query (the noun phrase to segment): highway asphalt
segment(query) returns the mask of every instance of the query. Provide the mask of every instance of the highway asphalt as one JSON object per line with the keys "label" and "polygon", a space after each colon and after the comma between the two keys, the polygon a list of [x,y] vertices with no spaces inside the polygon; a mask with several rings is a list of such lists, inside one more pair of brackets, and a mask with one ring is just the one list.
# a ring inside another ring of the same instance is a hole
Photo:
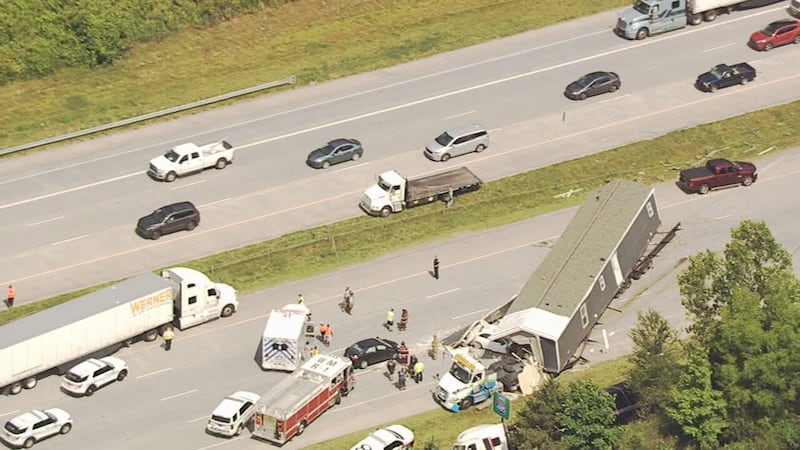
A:
{"label": "highway asphalt", "polygon": [[[172,264],[361,214],[356,205],[361,192],[372,183],[375,174],[393,168],[410,177],[465,164],[487,181],[699,124],[796,99],[800,84],[798,46],[790,46],[759,54],[744,45],[751,33],[771,21],[787,16],[782,5],[726,15],[716,21],[638,42],[622,40],[611,32],[617,14],[609,12],[394,67],[264,97],[230,106],[2,161],[0,172],[0,245],[5,254],[0,284],[15,284],[19,304]],[[168,184],[151,181],[145,174],[148,160],[175,144],[190,140],[201,143],[226,138],[239,148],[235,163],[223,171],[209,171]],[[132,232],[137,218],[166,203],[188,199],[199,205],[204,218],[198,230],[162,238],[158,242],[144,241]],[[421,151],[425,143],[445,128],[478,121],[491,129],[492,145],[485,153],[460,157],[443,164],[427,161]],[[361,161],[322,172],[304,166],[305,154],[328,139],[342,136],[360,138],[368,152]],[[700,93],[692,87],[695,77],[716,63],[748,61],[760,71],[756,82],[713,94]],[[618,71],[624,84],[619,92],[576,103],[563,97],[563,86],[585,73],[597,69]]]}
{"label": "highway asphalt", "polygon": [[[516,293],[548,252],[576,210],[572,208],[514,224],[477,233],[470,233],[392,253],[374,261],[295,283],[283,285],[241,298],[242,308],[235,316],[178,333],[171,353],[164,352],[159,343],[137,343],[117,353],[130,365],[131,374],[125,381],[107,386],[90,398],[75,399],[58,392],[58,379],[50,376],[35,389],[3,400],[0,420],[32,407],[62,407],[72,414],[76,423],[71,433],[37,445],[40,449],[132,449],[169,448],[177,450],[270,448],[268,444],[250,439],[248,431],[232,441],[204,434],[205,419],[222,397],[239,389],[263,393],[285,374],[261,371],[255,358],[267,311],[293,301],[298,293],[303,293],[315,320],[329,322],[334,326],[333,352],[340,352],[353,341],[376,335],[407,342],[427,365],[425,383],[397,392],[379,367],[357,372],[357,390],[309,426],[305,434],[285,445],[284,449],[296,449],[346,433],[390,422],[402,422],[403,417],[438,407],[431,398],[435,374],[447,370],[447,360],[432,361],[424,354],[432,334],[449,337]],[[607,311],[592,334],[594,342],[583,351],[590,364],[627,353],[631,346],[627,333],[635,322],[636,312],[654,307],[678,328],[687,324],[677,290],[676,275],[687,266],[686,258],[705,249],[720,250],[729,239],[729,230],[744,219],[765,220],[775,236],[794,256],[800,248],[797,208],[786,207],[786,193],[795,191],[800,168],[800,149],[761,160],[758,180],[751,188],[735,187],[701,196],[684,194],[671,181],[656,186],[656,196],[665,231],[680,221],[682,229],[656,260],[653,269],[640,279]],[[385,332],[381,324],[389,307],[410,309],[411,317],[408,333]],[[336,306],[346,285],[356,291],[354,316],[346,316]],[[428,272],[434,254],[441,259],[441,279],[435,281]],[[416,430],[418,442],[424,442],[435,430]],[[608,337],[608,348],[603,344],[603,330]]]}

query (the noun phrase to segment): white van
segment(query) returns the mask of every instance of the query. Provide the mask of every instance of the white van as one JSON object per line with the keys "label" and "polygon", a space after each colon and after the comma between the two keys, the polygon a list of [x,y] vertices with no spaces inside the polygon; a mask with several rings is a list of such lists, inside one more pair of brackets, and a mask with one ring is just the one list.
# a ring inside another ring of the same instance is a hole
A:
{"label": "white van", "polygon": [[510,448],[505,428],[503,424],[484,424],[470,428],[459,434],[452,448],[454,450],[510,450]]}
{"label": "white van", "polygon": [[425,156],[434,161],[439,161],[443,162],[447,161],[452,157],[474,152],[479,153],[486,149],[489,145],[489,140],[488,131],[481,125],[475,124],[473,125],[451,129],[444,132],[427,145],[424,151]]}

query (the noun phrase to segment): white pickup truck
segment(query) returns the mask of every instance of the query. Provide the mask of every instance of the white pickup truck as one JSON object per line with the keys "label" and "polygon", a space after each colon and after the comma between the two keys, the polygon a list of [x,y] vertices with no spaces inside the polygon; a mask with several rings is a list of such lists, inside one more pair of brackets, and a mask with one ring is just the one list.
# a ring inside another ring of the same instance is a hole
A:
{"label": "white pickup truck", "polygon": [[155,158],[150,161],[148,173],[151,177],[168,182],[174,181],[177,177],[209,168],[223,169],[233,161],[235,149],[225,140],[199,146],[193,143],[188,143],[177,145],[164,154]]}

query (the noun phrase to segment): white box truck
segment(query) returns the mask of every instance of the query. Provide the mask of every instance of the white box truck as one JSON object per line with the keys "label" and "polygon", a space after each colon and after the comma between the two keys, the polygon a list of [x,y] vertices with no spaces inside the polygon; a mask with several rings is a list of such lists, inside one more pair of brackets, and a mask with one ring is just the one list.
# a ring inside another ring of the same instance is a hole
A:
{"label": "white box truck", "polygon": [[182,329],[210,320],[231,315],[238,307],[235,290],[229,285],[213,283],[201,272],[185,268],[173,268],[163,271],[162,276],[148,272],[0,327],[0,392],[13,394],[35,387],[39,378],[50,374],[63,372],[80,360],[96,353],[114,351],[116,347],[140,338],[151,342],[170,324]]}
{"label": "white box truck", "polygon": [[293,371],[300,367],[303,362],[305,339],[314,337],[315,329],[314,325],[309,322],[310,312],[306,306],[299,304],[289,304],[280,309],[272,310],[269,314],[262,337],[262,356],[261,367],[266,370],[274,370]]}

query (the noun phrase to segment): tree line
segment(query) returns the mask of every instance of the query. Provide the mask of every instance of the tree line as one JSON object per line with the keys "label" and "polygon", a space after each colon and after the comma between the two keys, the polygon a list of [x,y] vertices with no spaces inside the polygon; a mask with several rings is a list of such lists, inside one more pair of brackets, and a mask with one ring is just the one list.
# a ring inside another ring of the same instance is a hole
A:
{"label": "tree line", "polygon": [[5,0],[0,11],[0,84],[19,78],[40,77],[61,68],[81,66],[92,67],[111,64],[125,55],[135,43],[156,40],[187,26],[206,27],[239,15],[276,4],[287,0]]}
{"label": "tree line", "polygon": [[[721,254],[708,250],[689,258],[689,267],[678,276],[682,302],[691,322],[683,338],[655,311],[640,312],[631,333],[634,349],[629,358],[628,383],[642,397],[639,418],[657,423],[649,447],[666,438],[680,448],[777,449],[800,448],[800,311],[800,282],[793,272],[791,255],[773,236],[764,222],[745,221],[731,231],[731,239]],[[564,387],[556,380],[549,380],[542,388],[523,402],[516,423],[515,439],[519,448],[539,448],[604,449],[617,448],[623,435],[614,415],[614,400],[603,388],[590,382],[578,382]]]}

